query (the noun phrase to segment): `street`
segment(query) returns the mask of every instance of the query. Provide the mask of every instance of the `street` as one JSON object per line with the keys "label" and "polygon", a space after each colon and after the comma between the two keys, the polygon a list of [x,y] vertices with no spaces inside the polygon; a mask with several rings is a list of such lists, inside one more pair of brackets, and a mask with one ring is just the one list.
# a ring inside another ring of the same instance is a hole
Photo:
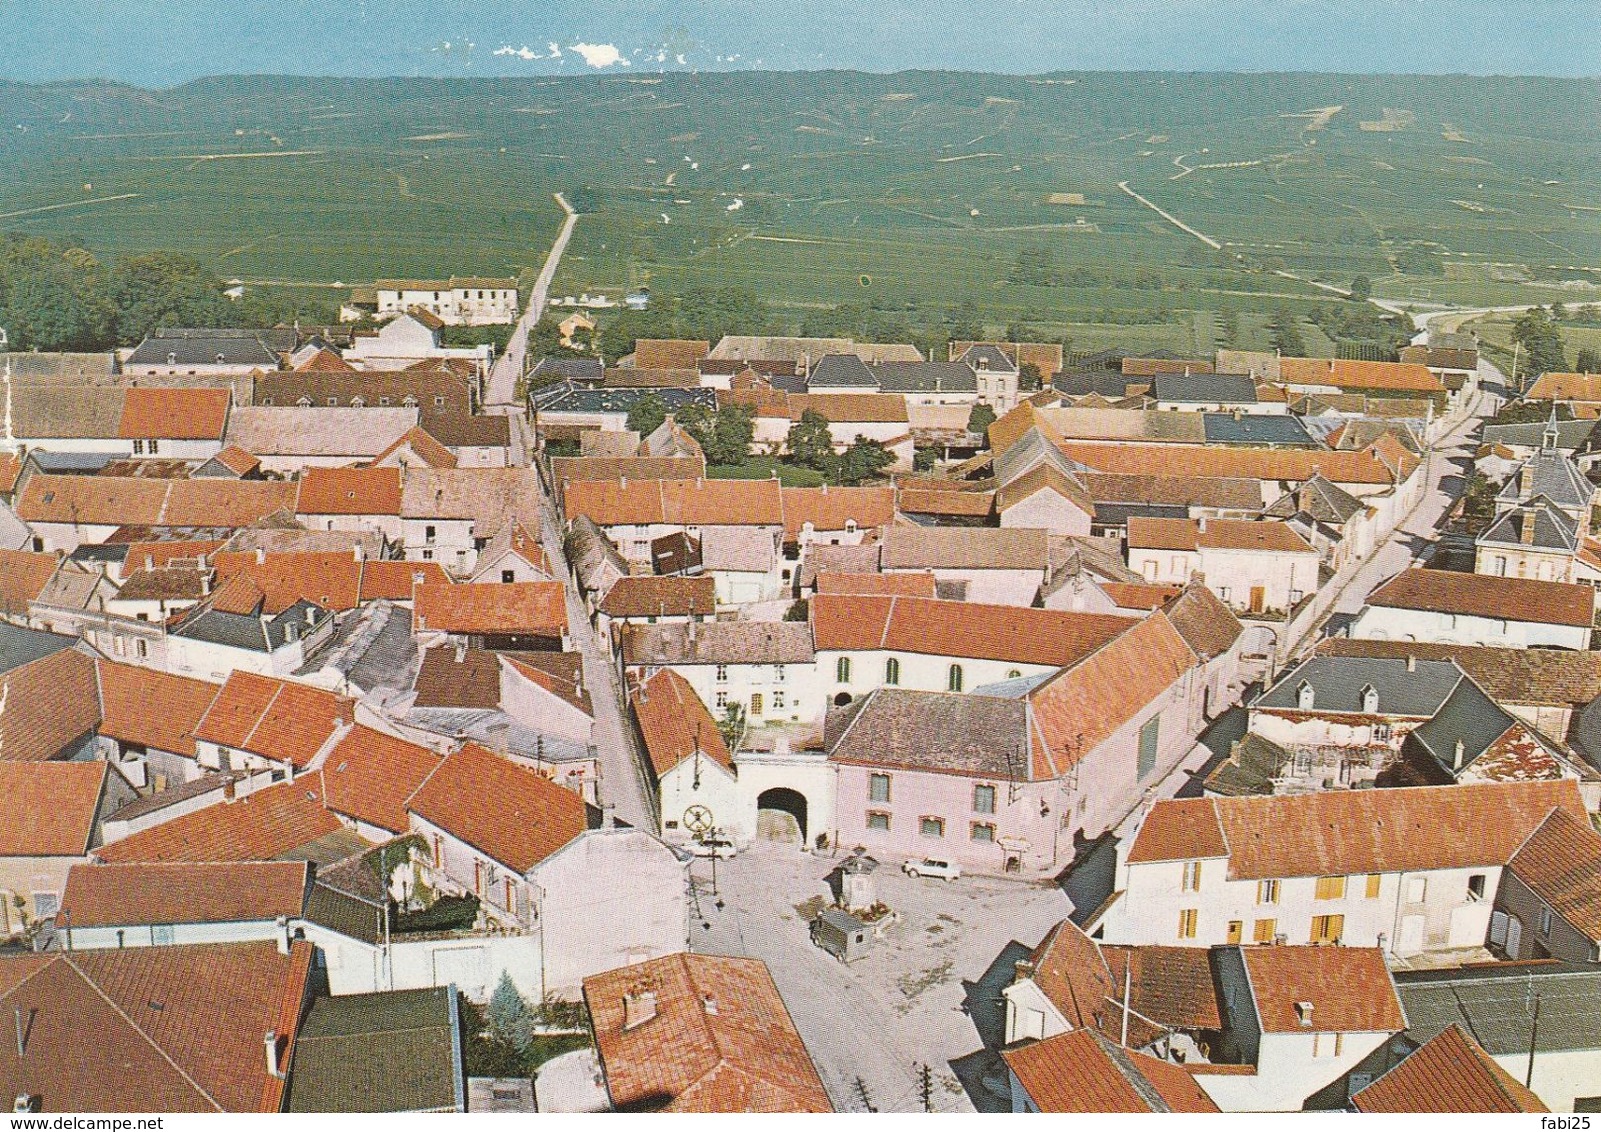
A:
{"label": "street", "polygon": [[485,398],[486,406],[512,406],[516,399],[516,385],[525,368],[527,335],[541,317],[548,299],[548,292],[579,215],[558,191],[553,196],[566,215],[563,224],[540,272],[524,313],[517,323],[505,350],[492,366]]}

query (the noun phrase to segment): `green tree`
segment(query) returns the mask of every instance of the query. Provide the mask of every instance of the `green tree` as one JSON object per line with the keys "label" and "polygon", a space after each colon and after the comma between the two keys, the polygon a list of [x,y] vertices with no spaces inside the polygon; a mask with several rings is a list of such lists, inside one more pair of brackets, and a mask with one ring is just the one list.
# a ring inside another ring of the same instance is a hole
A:
{"label": "green tree", "polygon": [[809,603],[807,599],[800,599],[790,604],[783,619],[787,622],[806,622],[809,618]]}
{"label": "green tree", "polygon": [[109,279],[109,293],[117,308],[117,336],[124,343],[138,342],[161,326],[196,327],[233,325],[233,302],[224,295],[222,280],[189,256],[159,252],[132,257],[118,262]]}
{"label": "green tree", "polygon": [[885,469],[894,463],[894,455],[880,442],[859,435],[848,449],[839,457],[836,477],[838,482],[849,485],[857,485],[875,478]]}
{"label": "green tree", "polygon": [[1033,362],[1023,362],[1019,369],[1019,389],[1023,392],[1033,392],[1039,390],[1042,386],[1043,378],[1039,366]]}
{"label": "green tree", "polygon": [[516,987],[508,973],[503,972],[487,1006],[486,1017],[490,1029],[494,1036],[517,1051],[524,1052],[531,1046],[534,1034],[534,1015],[528,1004]]}
{"label": "green tree", "polygon": [[786,439],[790,462],[799,466],[820,470],[825,469],[834,455],[828,419],[816,410],[806,408],[796,423],[791,426]]}
{"label": "green tree", "polygon": [[1601,349],[1587,346],[1579,349],[1576,362],[1576,368],[1578,372],[1587,373],[1601,373]]}
{"label": "green tree", "polygon": [[913,471],[924,472],[932,470],[937,464],[941,453],[937,447],[917,447],[914,451]]}
{"label": "green tree", "polygon": [[984,326],[980,309],[972,297],[968,297],[956,308],[948,316],[949,337],[954,340],[965,341],[981,340],[984,335]]}
{"label": "green tree", "polygon": [[734,465],[744,463],[750,456],[750,446],[754,436],[754,415],[751,409],[743,405],[731,404],[720,408],[715,415],[710,446],[703,446],[708,461],[715,464]]}
{"label": "green tree", "polygon": [[1513,324],[1512,339],[1522,347],[1523,360],[1520,369],[1533,375],[1553,371],[1560,372],[1565,369],[1565,355],[1561,333],[1548,311],[1537,307],[1520,316]]}
{"label": "green tree", "polygon": [[970,413],[967,424],[967,432],[979,435],[986,435],[989,427],[997,418],[994,409],[985,402],[979,402],[974,405]]}
{"label": "green tree", "polygon": [[717,725],[726,746],[732,751],[738,750],[745,731],[746,717],[745,709],[742,703],[734,701],[729,703]]}
{"label": "green tree", "polygon": [[1280,307],[1273,314],[1271,324],[1271,339],[1274,346],[1281,354],[1294,357],[1301,357],[1306,355],[1306,346],[1300,332],[1297,317],[1288,308]]}
{"label": "green tree", "polygon": [[1358,302],[1366,302],[1371,298],[1372,290],[1371,280],[1366,275],[1356,275],[1350,283],[1350,300]]}
{"label": "green tree", "polygon": [[699,444],[708,461],[712,461],[711,449],[716,416],[715,411],[700,403],[693,402],[681,407],[675,414],[675,421],[687,434]]}
{"label": "green tree", "polygon": [[628,429],[644,436],[651,434],[665,421],[667,414],[666,406],[661,397],[654,393],[649,393],[635,402],[628,412],[625,423]]}

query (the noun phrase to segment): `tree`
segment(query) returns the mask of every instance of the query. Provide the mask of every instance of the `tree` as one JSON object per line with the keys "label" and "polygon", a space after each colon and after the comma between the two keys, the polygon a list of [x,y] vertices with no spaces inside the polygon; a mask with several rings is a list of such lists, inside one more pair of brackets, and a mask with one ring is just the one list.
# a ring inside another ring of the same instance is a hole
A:
{"label": "tree", "polygon": [[1350,283],[1350,300],[1358,302],[1365,302],[1370,299],[1372,292],[1371,280],[1366,275],[1356,275]]}
{"label": "tree", "polygon": [[1576,362],[1576,371],[1584,373],[1601,373],[1601,349],[1586,346],[1579,349]]}
{"label": "tree", "polygon": [[1271,339],[1274,346],[1281,354],[1296,357],[1306,356],[1306,346],[1299,330],[1298,319],[1288,308],[1280,307],[1273,314],[1271,324]]}
{"label": "tree", "polygon": [[1521,346],[1523,355],[1522,371],[1530,373],[1559,372],[1565,370],[1565,356],[1561,332],[1548,311],[1537,307],[1528,311],[1514,322],[1512,334],[1513,341]]}
{"label": "tree", "polygon": [[717,723],[720,734],[729,750],[737,752],[744,734],[746,717],[744,705],[736,701],[730,701],[722,717]]}
{"label": "tree", "polygon": [[895,457],[882,443],[859,435],[851,445],[838,459],[837,481],[849,485],[857,485],[876,477],[886,468],[893,464]]}
{"label": "tree", "polygon": [[532,1043],[534,1032],[534,1019],[533,1012],[507,973],[503,972],[486,1010],[486,1019],[493,1035],[519,1052],[525,1052]]}
{"label": "tree", "polygon": [[751,443],[754,437],[754,416],[751,409],[744,405],[730,404],[719,409],[715,415],[709,446],[703,444],[703,450],[709,463],[735,465],[744,463],[749,457]]}
{"label": "tree", "polygon": [[703,404],[696,402],[692,402],[681,407],[675,414],[675,421],[701,448],[708,461],[712,460],[711,450],[713,433],[715,422],[715,412]]}
{"label": "tree", "polygon": [[1025,392],[1033,392],[1039,390],[1042,386],[1043,378],[1039,366],[1033,362],[1024,362],[1019,368],[1019,390]]}
{"label": "tree", "polygon": [[833,456],[832,439],[827,418],[816,410],[806,409],[788,432],[787,441],[790,462],[801,467],[824,470]]}
{"label": "tree", "polygon": [[985,436],[989,427],[997,418],[994,409],[985,402],[978,402],[973,407],[968,418],[967,427],[967,432]]}
{"label": "tree", "polygon": [[933,469],[938,463],[940,456],[940,450],[935,447],[924,446],[914,449],[913,471],[925,472]]}
{"label": "tree", "polygon": [[626,418],[626,427],[644,437],[652,433],[665,421],[667,414],[666,406],[660,396],[654,393],[649,393],[639,399],[630,409]]}
{"label": "tree", "polygon": [[800,599],[790,604],[783,618],[787,622],[805,622],[809,620],[809,603],[807,599]]}
{"label": "tree", "polygon": [[972,298],[965,298],[960,306],[953,310],[948,317],[949,335],[951,339],[961,341],[972,341],[982,339],[984,330],[982,316],[977,304]]}

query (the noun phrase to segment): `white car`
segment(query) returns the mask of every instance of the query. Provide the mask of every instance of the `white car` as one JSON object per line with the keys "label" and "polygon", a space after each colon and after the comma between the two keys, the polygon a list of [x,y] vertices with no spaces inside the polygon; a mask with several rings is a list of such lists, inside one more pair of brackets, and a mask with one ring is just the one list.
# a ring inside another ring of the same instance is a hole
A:
{"label": "white car", "polygon": [[961,877],[960,866],[952,862],[931,858],[925,858],[917,861],[907,861],[903,866],[903,871],[915,878],[928,877],[941,878],[948,881]]}
{"label": "white car", "polygon": [[699,857],[713,857],[724,860],[732,859],[736,854],[737,850],[732,842],[722,838],[707,838],[689,842],[689,848],[691,853]]}

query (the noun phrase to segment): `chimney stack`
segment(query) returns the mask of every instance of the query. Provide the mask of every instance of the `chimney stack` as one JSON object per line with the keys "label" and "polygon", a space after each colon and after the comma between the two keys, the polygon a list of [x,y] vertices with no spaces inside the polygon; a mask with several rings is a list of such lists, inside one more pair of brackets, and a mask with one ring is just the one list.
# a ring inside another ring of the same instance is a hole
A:
{"label": "chimney stack", "polygon": [[1298,1023],[1304,1028],[1312,1028],[1313,1014],[1314,1008],[1312,1003],[1308,1001],[1299,1001],[1294,1004]]}
{"label": "chimney stack", "polygon": [[1463,765],[1465,756],[1465,742],[1459,737],[1454,746],[1453,769],[1460,771]]}
{"label": "chimney stack", "polygon": [[276,1030],[267,1030],[264,1035],[263,1041],[267,1074],[271,1077],[278,1080],[284,1080],[286,1075],[280,1067],[277,1048],[278,1034]]}
{"label": "chimney stack", "polygon": [[1406,671],[1413,674],[1416,670],[1416,655],[1408,655],[1406,659]]}
{"label": "chimney stack", "polygon": [[1535,536],[1536,512],[1527,509],[1522,515],[1520,521],[1520,540],[1523,545],[1531,545],[1534,541]]}
{"label": "chimney stack", "polygon": [[275,940],[279,954],[286,956],[290,953],[291,945],[291,938],[288,916],[278,916],[275,923]]}
{"label": "chimney stack", "polygon": [[1014,983],[1029,980],[1035,975],[1035,965],[1029,960],[1017,960],[1014,965]]}
{"label": "chimney stack", "polygon": [[641,989],[624,993],[623,1006],[624,1013],[622,1029],[625,1033],[638,1027],[657,1017],[657,996],[653,990]]}

